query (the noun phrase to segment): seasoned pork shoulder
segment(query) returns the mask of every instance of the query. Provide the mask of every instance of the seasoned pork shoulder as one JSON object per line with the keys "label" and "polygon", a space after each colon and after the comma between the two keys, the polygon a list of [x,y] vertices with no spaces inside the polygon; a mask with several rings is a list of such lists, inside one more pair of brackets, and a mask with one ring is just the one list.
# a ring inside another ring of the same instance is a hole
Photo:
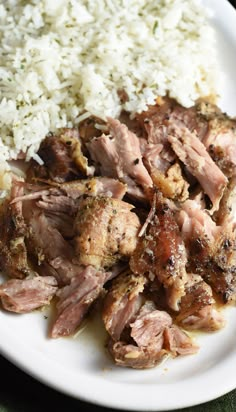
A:
{"label": "seasoned pork shoulder", "polygon": [[22,211],[22,203],[18,202],[13,204],[11,202],[15,197],[20,196],[24,193],[24,184],[23,179],[13,178],[10,199],[5,201],[0,214],[1,223],[0,226],[0,270],[2,271],[10,277],[23,279],[27,275],[33,272],[29,265],[26,246],[25,243],[25,239],[28,232],[28,229],[25,223]]}
{"label": "seasoned pork shoulder", "polygon": [[185,293],[186,271],[185,267],[187,262],[187,257],[185,247],[172,211],[167,203],[160,194],[155,194],[153,202],[154,213],[147,226],[144,235],[140,237],[136,248],[130,260],[130,267],[134,273],[143,274],[148,274],[151,280],[157,278],[160,283],[164,285],[168,293],[168,299],[169,305],[173,310],[177,311],[179,307],[179,302],[181,298]]}
{"label": "seasoned pork shoulder", "polygon": [[219,203],[223,195],[228,180],[211,158],[202,142],[198,138],[195,133],[191,133],[187,128],[183,128],[173,127],[169,136],[168,139],[174,151],[178,157],[183,163],[191,174],[196,177],[205,192],[209,197],[212,203],[212,212],[219,209]]}
{"label": "seasoned pork shoulder", "polygon": [[107,331],[114,340],[119,340],[124,328],[129,325],[130,322],[141,306],[142,302],[142,295],[147,279],[141,275],[134,275],[129,271],[122,274],[112,281],[112,285],[107,294],[104,301],[103,314],[103,320]]}
{"label": "seasoned pork shoulder", "polygon": [[57,290],[57,283],[54,277],[46,276],[44,277],[37,276],[33,277],[29,277],[24,279],[12,279],[6,282],[0,286],[0,300],[4,309],[8,311],[19,313],[26,313],[41,307],[49,304],[52,298],[55,294]]}
{"label": "seasoned pork shoulder", "polygon": [[87,265],[92,265],[96,267],[110,267],[122,258],[127,258],[131,256],[137,244],[137,237],[140,226],[139,220],[136,214],[131,211],[133,207],[132,205],[117,199],[98,197],[88,197],[80,202],[75,222],[75,240],[74,238],[76,252],[78,256],[80,264]]}
{"label": "seasoned pork shoulder", "polygon": [[94,302],[101,292],[107,277],[105,272],[97,270],[91,266],[89,266],[85,269],[81,267],[76,276],[72,277],[70,284],[59,290],[57,294],[59,298],[57,305],[57,311],[56,318],[53,324],[50,336],[55,338],[72,335],[80,325],[91,305]]}
{"label": "seasoned pork shoulder", "polygon": [[126,366],[138,369],[150,368],[156,366],[165,356],[169,355],[173,356],[193,354],[199,349],[194,343],[188,335],[177,326],[172,324],[172,319],[166,312],[157,310],[153,302],[147,301],[140,310],[134,321],[130,326],[130,337],[134,340],[129,342],[123,341],[115,341],[111,339],[108,344],[108,349],[116,364],[120,366]]}
{"label": "seasoned pork shoulder", "polygon": [[127,184],[127,192],[135,198],[144,198],[143,190],[152,186],[152,180],[143,164],[139,140],[137,136],[128,129],[126,125],[122,124],[117,120],[109,119],[107,124],[111,135],[102,135],[101,137],[95,138],[88,144],[88,149],[93,159],[99,167],[100,173],[104,176],[117,178]]}
{"label": "seasoned pork shoulder", "polygon": [[[56,303],[56,310],[49,336],[56,338],[74,334],[92,308],[102,307],[102,318],[109,337],[108,350],[117,365],[135,368],[149,368],[159,364],[167,355],[172,357],[195,353],[198,347],[184,330],[216,331],[224,326],[225,321],[217,306],[220,301],[224,304],[236,300],[236,226],[235,221],[236,177],[236,122],[209,102],[198,102],[194,107],[184,108],[172,99],[158,97],[155,105],[131,118],[124,112],[119,120],[109,118],[105,121],[92,116],[79,124],[78,128],[62,129],[55,135],[49,134],[42,143],[36,156],[30,163],[25,180],[13,176],[11,192],[1,205],[0,216],[0,270],[11,278],[0,286],[0,302],[3,309],[19,313],[25,313],[50,303],[52,297]],[[118,92],[123,99],[127,98],[124,89]]]}

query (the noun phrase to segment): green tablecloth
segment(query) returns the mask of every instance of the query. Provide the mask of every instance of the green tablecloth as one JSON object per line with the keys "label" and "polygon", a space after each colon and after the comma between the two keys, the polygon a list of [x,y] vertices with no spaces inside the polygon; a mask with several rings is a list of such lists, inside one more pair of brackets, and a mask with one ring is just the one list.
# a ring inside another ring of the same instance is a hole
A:
{"label": "green tablecloth", "polygon": [[[21,371],[6,360],[0,356],[0,412],[36,412],[57,411],[76,412],[80,411],[87,412],[91,411],[98,412],[112,412],[112,410],[88,404],[61,394],[43,385]],[[187,412],[236,412],[236,390],[228,394],[211,402],[191,408],[182,409]]]}

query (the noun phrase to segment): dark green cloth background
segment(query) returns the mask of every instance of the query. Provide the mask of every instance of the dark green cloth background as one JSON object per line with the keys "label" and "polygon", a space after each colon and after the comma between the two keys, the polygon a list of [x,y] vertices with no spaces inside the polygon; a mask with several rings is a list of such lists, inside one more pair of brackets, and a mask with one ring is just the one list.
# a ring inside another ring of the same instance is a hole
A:
{"label": "dark green cloth background", "polygon": [[[64,395],[38,382],[23,372],[6,360],[0,356],[0,412],[35,412],[58,411],[76,412],[80,411],[87,412],[91,411],[98,412],[113,412],[114,410],[103,408],[80,401]],[[194,407],[182,409],[185,412],[236,412],[236,390],[231,392],[213,401]],[[236,7],[236,0],[232,0],[231,3]],[[222,375],[222,380],[225,378]]]}

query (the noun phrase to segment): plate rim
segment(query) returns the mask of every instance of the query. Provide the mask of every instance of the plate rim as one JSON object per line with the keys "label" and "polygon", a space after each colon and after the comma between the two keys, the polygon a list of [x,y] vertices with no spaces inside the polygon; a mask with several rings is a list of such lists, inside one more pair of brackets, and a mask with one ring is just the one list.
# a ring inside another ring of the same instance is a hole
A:
{"label": "plate rim", "polygon": [[[11,342],[13,338],[12,332],[5,331],[0,343],[0,353],[7,359],[22,370],[45,385],[74,398],[92,404],[115,409],[135,411],[167,411],[194,406],[213,400],[235,389],[236,385],[235,363],[236,361],[236,351],[229,359],[221,361],[220,363],[198,375],[192,380],[178,383],[156,384],[155,383],[143,385],[139,383],[123,383],[115,381],[110,382],[106,379],[101,380],[102,375],[92,377],[87,373],[78,374],[67,369],[63,365],[48,357],[42,353],[39,355],[38,351],[25,345],[19,340],[15,342],[15,346],[9,346],[9,341]],[[158,406],[158,401],[156,397],[157,389],[162,392],[162,400]],[[204,392],[196,390],[201,380],[200,388],[208,386],[209,390]],[[171,390],[174,386],[175,395],[173,401],[170,397]],[[79,392],[76,389],[76,378],[80,387]],[[164,404],[163,398],[168,395],[168,402]],[[113,394],[117,392],[123,396],[113,397]],[[142,391],[137,391],[138,387],[142,387]],[[209,386],[209,382],[213,382],[213,386]],[[2,321],[0,317],[0,328]],[[176,400],[176,392],[178,395]]]}

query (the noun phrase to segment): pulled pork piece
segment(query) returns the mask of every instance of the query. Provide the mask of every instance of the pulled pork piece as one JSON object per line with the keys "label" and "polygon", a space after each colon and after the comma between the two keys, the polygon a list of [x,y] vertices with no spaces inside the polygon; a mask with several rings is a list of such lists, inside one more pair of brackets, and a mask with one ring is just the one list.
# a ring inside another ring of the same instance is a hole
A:
{"label": "pulled pork piece", "polygon": [[56,212],[64,212],[73,215],[77,209],[77,204],[75,201],[84,195],[89,196],[97,196],[110,197],[119,199],[123,198],[126,192],[126,185],[119,181],[111,178],[103,177],[93,177],[95,178],[88,179],[76,180],[68,182],[58,183],[50,181],[44,181],[47,186],[43,188],[39,186],[35,188],[31,185],[27,185],[30,191],[28,194],[24,194],[24,189],[21,196],[17,196],[12,202],[12,204],[22,201],[29,200],[38,200],[37,205],[46,210]]}
{"label": "pulled pork piece", "polygon": [[169,307],[176,311],[179,309],[179,302],[181,298],[185,293],[184,285],[186,281],[186,272],[185,268],[187,261],[186,250],[180,234],[180,232],[172,211],[169,206],[167,201],[163,199],[162,194],[154,194],[153,205],[153,216],[148,217],[148,222],[145,234],[140,237],[136,248],[131,257],[130,264],[131,269],[134,273],[143,274],[149,274],[149,278],[153,281],[156,277],[167,291]]}
{"label": "pulled pork piece", "polygon": [[100,118],[93,116],[91,116],[80,122],[78,126],[79,130],[79,135],[83,143],[89,142],[91,140],[95,137],[99,137],[101,134],[101,130],[106,129],[106,125],[105,121]]}
{"label": "pulled pork piece", "polygon": [[188,187],[189,189],[189,184],[183,177],[181,169],[179,163],[175,163],[175,164],[169,167],[165,174],[156,169],[150,171],[151,176],[154,184],[163,194],[167,198],[180,201],[181,202],[186,200],[189,196]]}
{"label": "pulled pork piece", "polygon": [[176,162],[176,156],[168,140],[168,136],[173,128],[173,127],[186,128],[191,132],[196,132],[200,140],[205,136],[207,129],[207,120],[200,114],[197,106],[192,107],[187,109],[179,105],[175,100],[167,98],[161,98],[156,105],[149,107],[147,111],[137,115],[137,119],[143,129],[144,134],[147,140],[143,155],[145,164],[150,172],[154,183],[163,193],[167,197],[182,201],[188,197],[187,189],[188,185],[182,174],[178,179],[178,191],[173,190],[172,180],[168,175],[167,171],[171,168],[173,162]]}
{"label": "pulled pork piece", "polygon": [[23,278],[27,275],[33,272],[28,263],[27,255],[27,251],[25,243],[25,238],[28,232],[28,228],[25,224],[22,212],[22,202],[18,202],[13,204],[11,202],[15,197],[20,196],[24,193],[24,183],[22,179],[18,178],[14,178],[12,181],[12,185],[10,199],[6,199],[2,207],[1,214],[0,237],[0,269],[10,277],[15,278]]}
{"label": "pulled pork piece", "polygon": [[111,340],[108,343],[108,349],[113,359],[118,366],[129,367],[136,369],[143,369],[152,368],[159,364],[167,354],[166,350],[162,349],[162,340],[160,340],[160,345],[157,347],[153,346],[149,347],[141,347],[121,341],[115,342]]}
{"label": "pulled pork piece", "polygon": [[74,235],[74,230],[73,226],[78,207],[78,200],[82,195],[91,196],[104,196],[122,199],[126,192],[126,185],[115,179],[103,177],[96,177],[91,179],[81,180],[76,180],[68,182],[58,183],[50,181],[45,181],[46,186],[36,186],[27,184],[26,187],[30,193],[25,194],[23,193],[12,201],[12,204],[33,200],[36,206],[42,210],[49,221],[50,225],[55,228],[66,238],[72,238]]}
{"label": "pulled pork piece", "polygon": [[141,306],[142,302],[142,293],[147,280],[143,275],[135,275],[129,271],[120,275],[112,281],[112,285],[107,294],[104,301],[103,314],[103,319],[106,329],[114,341],[115,340],[119,340],[122,332],[126,326],[128,326],[130,322]]}
{"label": "pulled pork piece", "polygon": [[163,337],[163,333],[165,329],[172,325],[172,318],[167,312],[163,311],[156,310],[156,308],[152,301],[147,301],[142,307],[138,315],[133,323],[131,323],[131,336],[139,347],[147,347],[150,345],[158,345],[161,340],[161,347],[164,342]]}
{"label": "pulled pork piece", "polygon": [[57,284],[56,280],[52,277],[48,276],[43,277],[37,276],[37,277],[22,279],[13,279],[6,282],[0,286],[0,297],[2,304],[3,308],[8,311],[19,313],[26,313],[31,311],[35,309],[49,304],[52,298],[55,294],[57,290]]}
{"label": "pulled pork piece", "polygon": [[172,324],[172,320],[170,316],[167,312],[157,310],[153,302],[147,301],[142,307],[133,323],[130,324],[130,335],[134,343],[122,341],[115,342],[114,340],[109,340],[108,348],[117,365],[141,369],[154,367],[167,355],[175,356],[180,355],[194,354],[199,349],[192,341],[189,336],[176,326]]}
{"label": "pulled pork piece", "polygon": [[98,197],[89,197],[80,201],[78,211],[75,222],[75,248],[80,264],[87,266],[91,264],[96,267],[110,267],[122,258],[126,258],[130,257],[136,247],[138,234],[140,227],[139,219],[135,213],[131,212],[133,208],[132,205],[117,199]]}
{"label": "pulled pork piece", "polygon": [[79,138],[78,131],[75,129],[63,129],[59,136],[50,135],[45,138],[41,144],[38,153],[37,153],[44,163],[43,165],[40,165],[33,160],[31,161],[29,170],[28,171],[28,180],[35,178],[50,179],[57,182],[61,182],[73,180],[81,176],[90,176],[94,174],[94,168],[88,166],[88,159],[83,155]]}
{"label": "pulled pork piece", "polygon": [[33,160],[31,160],[29,169],[27,174],[28,180],[36,177],[37,178],[50,179],[59,182],[67,181],[68,180],[72,180],[78,176],[78,171],[74,162],[70,156],[69,147],[56,136],[49,135],[43,140],[37,153],[44,163],[43,165],[40,165]]}
{"label": "pulled pork piece", "polygon": [[188,171],[194,176],[195,176],[201,185],[204,191],[209,197],[212,203],[212,206],[211,213],[219,209],[219,204],[227,184],[227,178],[218,167],[211,158],[202,142],[198,138],[195,133],[191,133],[187,128],[172,127],[171,134],[168,135],[168,139],[173,149],[178,157],[185,165]]}
{"label": "pulled pork piece", "polygon": [[213,297],[211,288],[200,276],[191,274],[186,285],[186,292],[185,296],[181,300],[180,311],[176,319],[179,324],[186,329],[191,330],[195,330],[214,331],[220,329],[225,326],[225,321],[222,315],[215,309],[214,305],[215,301]]}
{"label": "pulled pork piece", "polygon": [[176,161],[176,157],[167,138],[168,132],[168,123],[169,115],[172,109],[170,100],[166,100],[161,106],[157,105],[149,108],[149,110],[138,115],[138,119],[147,135],[147,139],[143,155],[144,163],[150,174],[153,182],[156,187],[161,190],[164,196],[176,200],[183,201],[188,198],[188,189],[189,185],[182,175],[182,171],[180,166]]}
{"label": "pulled pork piece", "polygon": [[190,315],[186,318],[181,321],[180,324],[184,329],[191,330],[200,330],[209,332],[214,331],[216,331],[223,328],[226,324],[225,320],[220,312],[215,309],[212,305],[208,305],[199,310],[196,314]]}
{"label": "pulled pork piece", "polygon": [[[63,237],[68,238],[72,238],[74,233],[73,228],[73,224],[77,209],[76,203],[73,198],[71,198],[65,194],[65,192],[54,187],[49,187],[46,189],[38,190],[38,188],[31,192],[18,197],[13,200],[11,204],[16,204],[20,202],[25,203],[23,208],[25,216],[28,220],[30,217],[30,207],[41,209],[48,220],[49,225],[53,227],[59,231]],[[32,186],[30,189],[33,190]]]}
{"label": "pulled pork piece", "polygon": [[231,225],[233,229],[234,230],[235,230],[236,224],[236,176],[233,177],[229,179],[229,183],[227,187],[224,192],[224,194],[221,200],[219,210],[215,213],[214,217],[217,223],[217,225],[222,226]]}
{"label": "pulled pork piece", "polygon": [[210,117],[208,124],[208,132],[205,137],[203,141],[208,150],[210,155],[216,163],[226,176],[230,177],[236,174],[236,119],[231,119],[226,115],[222,113],[217,113],[214,106],[213,108],[213,113]]}
{"label": "pulled pork piece", "polygon": [[[225,230],[216,240],[214,245],[208,245],[209,251],[210,260],[208,263],[204,262],[206,266],[205,272],[203,276],[207,283],[209,283],[215,292],[218,293],[224,303],[226,303],[231,300],[235,301],[236,297],[236,246],[235,233],[230,230]],[[201,273],[203,268],[200,268]],[[201,246],[205,247],[203,244]]]}
{"label": "pulled pork piece", "polygon": [[77,129],[71,129],[67,128],[62,130],[60,137],[60,141],[65,143],[68,148],[69,146],[70,150],[70,154],[72,159],[79,170],[86,176],[93,176],[94,174],[95,169],[93,166],[89,166],[88,164],[88,160],[84,155],[82,151],[82,146],[81,142],[79,138],[79,133]]}
{"label": "pulled pork piece", "polygon": [[93,139],[87,146],[92,158],[99,166],[100,171],[103,176],[118,178],[123,182],[127,184],[127,192],[135,198],[144,198],[143,190],[152,186],[152,180],[147,170],[143,165],[139,139],[135,134],[128,129],[126,125],[122,124],[117,120],[113,119],[108,119],[108,127],[111,135],[103,135],[100,137]]}
{"label": "pulled pork piece", "polygon": [[168,128],[174,125],[187,127],[192,132],[196,132],[200,140],[204,138],[208,129],[208,122],[204,115],[203,116],[201,105],[199,104],[189,108],[185,108],[179,105],[174,99],[166,98],[161,98],[156,105],[149,107],[147,111],[141,113],[136,116],[140,124],[146,133],[149,141],[167,144],[166,143],[166,137],[168,133]]}
{"label": "pulled pork piece", "polygon": [[[189,199],[181,205],[181,209],[179,211],[176,215],[177,222],[180,228],[182,237],[188,248],[190,247],[190,242],[196,242],[197,239],[202,239],[206,238],[210,241],[214,242],[214,240],[219,234],[221,230],[212,219],[208,212],[202,209],[201,202],[199,202],[199,199],[195,200],[191,200]],[[195,257],[198,258],[198,256]]]}
{"label": "pulled pork piece", "polygon": [[75,216],[77,209],[76,203],[75,203],[73,199],[60,193],[56,193],[52,191],[49,190],[48,194],[42,194],[41,199],[37,200],[36,204],[39,208],[48,212],[54,213],[58,213],[58,214],[62,213],[66,214],[70,216]]}
{"label": "pulled pork piece", "polygon": [[56,319],[53,325],[50,335],[53,338],[72,335],[80,325],[91,305],[97,298],[101,292],[104,284],[107,278],[107,274],[105,272],[97,270],[91,266],[86,267],[88,268],[80,268],[80,272],[73,278],[71,280],[70,284],[59,290],[57,294],[59,298],[57,305],[57,312]]}
{"label": "pulled pork piece", "polygon": [[46,263],[46,268],[49,264],[54,270],[53,273],[55,274],[59,285],[63,285],[68,284],[73,277],[77,275],[80,270],[80,267],[76,261],[75,253],[72,246],[66,241],[58,230],[50,225],[47,218],[36,205],[31,205],[31,209],[27,203],[29,202],[23,202],[26,210],[25,219],[29,228],[29,236],[27,240],[27,246],[29,253],[35,257],[39,266]]}
{"label": "pulled pork piece", "polygon": [[195,202],[189,200],[184,203],[177,219],[187,248],[189,252],[188,266],[188,270],[202,276],[206,282],[210,284],[214,291],[219,294],[224,303],[236,297],[236,244],[235,235],[231,225],[223,226],[217,226],[206,211],[200,209],[200,205]]}
{"label": "pulled pork piece", "polygon": [[170,353],[173,357],[179,355],[189,355],[194,354],[198,351],[199,347],[195,344],[193,342],[189,335],[182,330],[177,326],[176,325],[172,325],[171,327],[165,329],[164,332],[165,346]]}
{"label": "pulled pork piece", "polygon": [[[19,208],[23,204],[23,214],[22,218],[27,229],[27,248],[30,255],[36,258],[36,262],[39,266],[38,271],[43,274],[42,266],[46,273],[50,273],[52,268],[60,285],[67,284],[73,276],[77,275],[79,258],[76,260],[75,252],[73,248],[63,237],[71,239],[74,237],[74,222],[78,207],[78,199],[81,195],[82,191],[90,193],[94,190],[94,195],[105,191],[107,195],[113,195],[112,190],[116,196],[123,196],[125,189],[125,185],[118,181],[107,178],[98,179],[94,178],[87,181],[82,181],[58,184],[53,184],[53,186],[34,191],[25,195],[23,190],[18,197],[13,200],[12,207]],[[131,206],[126,203],[114,199],[106,198],[108,203],[110,202],[110,213],[112,215],[116,213],[115,207],[117,206],[119,212],[117,217],[111,218],[112,216],[107,218],[113,222],[111,237],[116,231],[117,251],[120,250],[121,255],[129,254],[129,248],[131,248],[131,253],[134,248],[135,235],[139,228],[139,222],[137,216],[130,212]],[[123,228],[126,223],[126,221],[120,226],[120,230],[124,229],[119,235],[117,226],[119,217],[121,220],[127,218],[130,223],[127,228]],[[119,256],[118,253],[114,260],[118,260]],[[89,204],[89,199],[83,201]]]}
{"label": "pulled pork piece", "polygon": [[57,186],[71,198],[76,199],[83,195],[94,196],[100,196],[116,198],[121,200],[126,193],[127,189],[127,185],[115,179],[107,177],[95,177],[85,180],[77,180],[70,182],[66,182]]}

